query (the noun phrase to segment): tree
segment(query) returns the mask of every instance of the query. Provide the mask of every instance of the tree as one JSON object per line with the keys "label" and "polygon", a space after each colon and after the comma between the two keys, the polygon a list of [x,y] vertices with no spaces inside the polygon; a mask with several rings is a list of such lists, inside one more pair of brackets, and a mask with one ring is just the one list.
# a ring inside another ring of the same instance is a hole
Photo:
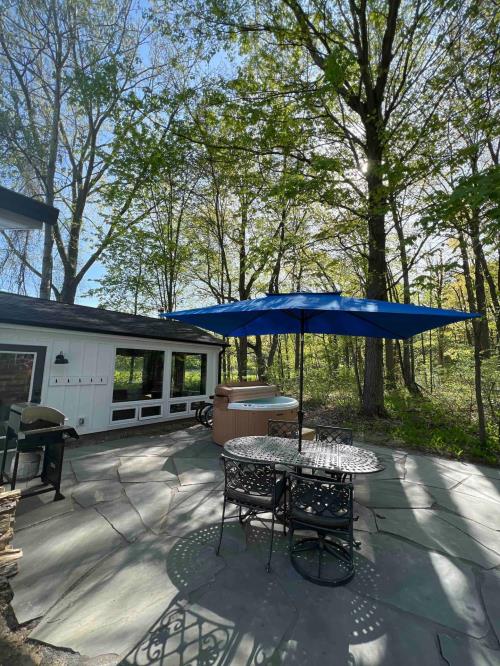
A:
{"label": "tree", "polygon": [[[419,113],[428,122],[446,89],[442,79],[439,93],[432,86],[443,65],[446,48],[455,39],[461,12],[430,1],[413,3],[391,0],[384,4],[363,0],[359,3],[338,1],[326,2],[316,0],[303,4],[296,0],[284,0],[280,2],[256,1],[242,5],[223,0],[214,0],[204,6],[186,1],[185,14],[204,38],[239,36],[244,58],[251,40],[265,62],[272,57],[281,65],[289,57],[290,67],[275,67],[282,79],[280,95],[299,98],[303,112],[315,111],[317,125],[323,134],[322,149],[315,157],[301,156],[325,180],[342,171],[335,201],[345,197],[347,185],[355,195],[357,214],[365,221],[367,237],[365,292],[367,297],[385,300],[387,296],[386,243],[386,219],[389,191],[388,166],[394,137],[405,129]],[[364,413],[375,415],[384,413],[383,379],[383,346],[380,339],[367,339],[363,399]],[[351,166],[339,165],[332,150],[340,141],[351,154]],[[266,91],[262,90],[253,102],[261,104]],[[325,155],[324,140],[332,142]]]}
{"label": "tree", "polygon": [[[29,270],[40,278],[40,296],[47,298],[53,292],[60,301],[73,302],[79,285],[89,269],[98,259],[113,237],[117,221],[130,210],[138,182],[151,175],[151,165],[144,159],[134,181],[127,182],[127,197],[122,197],[118,206],[106,196],[107,181],[118,153],[113,138],[117,125],[130,126],[143,120],[143,106],[137,103],[137,98],[158,73],[156,63],[141,64],[140,54],[148,38],[144,25],[135,21],[131,0],[76,3],[72,0],[29,0],[5,6],[0,15],[0,71],[3,99],[0,109],[0,142],[13,184],[26,192],[62,209],[58,224],[45,230],[42,265],[18,252],[9,234],[2,234],[8,247]],[[62,285],[56,285],[52,279],[52,245],[54,241],[62,272]],[[82,258],[82,246],[91,244],[91,250]]]}

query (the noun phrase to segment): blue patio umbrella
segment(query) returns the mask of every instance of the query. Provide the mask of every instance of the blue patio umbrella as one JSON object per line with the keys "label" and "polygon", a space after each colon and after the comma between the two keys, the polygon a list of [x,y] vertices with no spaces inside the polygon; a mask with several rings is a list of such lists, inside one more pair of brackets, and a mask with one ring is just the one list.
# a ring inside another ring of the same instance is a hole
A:
{"label": "blue patio umbrella", "polygon": [[272,294],[259,298],[207,307],[162,314],[162,317],[175,319],[195,325],[229,337],[235,337],[270,334],[298,334],[300,338],[299,401],[298,419],[299,427],[299,450],[301,449],[303,416],[304,333],[316,333],[396,339],[405,339],[427,330],[480,316],[479,314],[358,298],[343,297],[340,292],[318,293],[296,292],[294,293]]}

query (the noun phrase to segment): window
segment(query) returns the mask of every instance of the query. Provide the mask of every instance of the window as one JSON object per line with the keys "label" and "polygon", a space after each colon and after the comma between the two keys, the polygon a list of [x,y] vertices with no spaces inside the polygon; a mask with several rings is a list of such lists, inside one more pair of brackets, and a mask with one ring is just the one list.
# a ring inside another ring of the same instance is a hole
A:
{"label": "window", "polygon": [[2,344],[0,346],[0,440],[5,435],[11,404],[28,401],[40,403],[46,354],[46,347],[9,344]]}
{"label": "window", "polygon": [[147,418],[151,418],[161,416],[161,405],[157,405],[153,406],[141,407],[140,418],[142,419]]}
{"label": "window", "polygon": [[112,421],[132,420],[136,418],[136,408],[129,408],[126,409],[113,410],[112,415]]}
{"label": "window", "polygon": [[177,413],[186,412],[187,410],[187,403],[175,403],[170,405],[170,413]]}
{"label": "window", "polygon": [[160,351],[135,349],[126,349],[118,348],[116,352],[113,395],[113,402],[140,401],[144,400],[161,399],[162,395],[164,353]]}
{"label": "window", "polygon": [[206,354],[196,354],[192,353],[172,352],[172,359],[171,389],[170,394],[172,398],[179,397],[206,395],[206,376],[207,358]]}

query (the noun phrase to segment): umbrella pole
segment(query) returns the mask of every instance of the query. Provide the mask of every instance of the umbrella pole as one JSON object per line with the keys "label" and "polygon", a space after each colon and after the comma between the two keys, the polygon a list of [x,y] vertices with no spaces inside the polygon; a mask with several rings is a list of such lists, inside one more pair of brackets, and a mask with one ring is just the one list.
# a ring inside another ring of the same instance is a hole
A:
{"label": "umbrella pole", "polygon": [[301,453],[302,445],[302,432],[304,415],[303,408],[303,394],[304,372],[304,315],[302,311],[301,316],[301,326],[299,346],[299,401],[298,419],[299,437],[299,442],[298,449]]}

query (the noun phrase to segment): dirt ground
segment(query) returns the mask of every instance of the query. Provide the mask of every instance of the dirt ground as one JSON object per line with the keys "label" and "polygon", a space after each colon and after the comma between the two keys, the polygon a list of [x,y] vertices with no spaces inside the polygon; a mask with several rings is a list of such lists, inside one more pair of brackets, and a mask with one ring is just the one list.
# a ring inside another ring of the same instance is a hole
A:
{"label": "dirt ground", "polygon": [[42,645],[28,639],[28,635],[36,622],[27,624],[23,626],[18,626],[13,612],[10,606],[10,601],[12,597],[12,592],[7,578],[0,578],[0,666],[90,666],[91,661],[80,655]]}

